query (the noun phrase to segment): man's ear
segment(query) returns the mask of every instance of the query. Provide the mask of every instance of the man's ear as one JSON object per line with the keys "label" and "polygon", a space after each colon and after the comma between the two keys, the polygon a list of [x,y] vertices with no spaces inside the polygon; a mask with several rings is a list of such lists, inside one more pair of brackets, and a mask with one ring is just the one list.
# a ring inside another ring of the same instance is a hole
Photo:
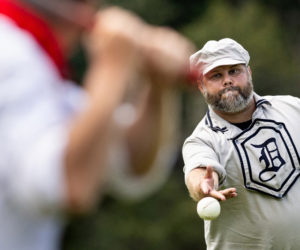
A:
{"label": "man's ear", "polygon": [[197,84],[197,86],[201,93],[203,93],[203,83],[201,79],[199,77],[196,82]]}
{"label": "man's ear", "polygon": [[248,64],[247,69],[248,71],[251,77],[252,77],[252,71],[249,65]]}

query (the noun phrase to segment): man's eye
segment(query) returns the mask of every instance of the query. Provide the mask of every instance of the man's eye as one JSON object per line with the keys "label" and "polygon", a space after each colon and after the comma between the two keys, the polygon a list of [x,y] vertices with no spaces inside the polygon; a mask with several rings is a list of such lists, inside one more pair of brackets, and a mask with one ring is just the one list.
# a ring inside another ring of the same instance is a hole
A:
{"label": "man's eye", "polygon": [[219,73],[215,73],[217,74],[213,74],[211,77],[212,79],[216,79],[221,77],[221,74]]}
{"label": "man's eye", "polygon": [[239,69],[231,69],[229,72],[229,74],[238,74],[240,72]]}

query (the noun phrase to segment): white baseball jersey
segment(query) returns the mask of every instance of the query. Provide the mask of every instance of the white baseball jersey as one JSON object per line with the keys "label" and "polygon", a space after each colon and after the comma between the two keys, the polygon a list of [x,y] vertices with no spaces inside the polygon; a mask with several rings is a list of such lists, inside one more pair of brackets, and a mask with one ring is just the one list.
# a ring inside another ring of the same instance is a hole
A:
{"label": "white baseball jersey", "polygon": [[299,129],[300,121],[300,99],[290,96],[267,96],[261,97],[255,94],[256,109],[253,115],[252,124],[244,131],[221,118],[210,108],[207,113],[190,136],[186,140],[183,146],[183,152],[185,177],[194,168],[211,165],[218,174],[220,179],[220,189],[233,187],[237,189],[238,196],[221,203],[221,214],[215,221],[205,221],[205,237],[208,250],[234,250],[247,249],[264,250],[268,249],[277,250],[300,250],[300,239],[299,235],[300,225],[300,182],[298,178],[300,173],[300,161],[299,157],[300,141]]}

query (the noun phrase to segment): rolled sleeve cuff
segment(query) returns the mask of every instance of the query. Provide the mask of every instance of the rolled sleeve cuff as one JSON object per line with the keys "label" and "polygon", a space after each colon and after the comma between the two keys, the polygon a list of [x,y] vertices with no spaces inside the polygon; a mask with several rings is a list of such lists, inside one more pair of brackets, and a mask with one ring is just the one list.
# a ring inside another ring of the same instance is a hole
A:
{"label": "rolled sleeve cuff", "polygon": [[202,161],[195,162],[188,164],[185,165],[183,169],[185,176],[185,182],[186,180],[188,175],[193,169],[201,167],[211,166],[216,173],[218,174],[219,178],[219,182],[221,185],[224,181],[226,177],[226,173],[224,168],[217,162],[215,160],[209,159],[202,159]]}

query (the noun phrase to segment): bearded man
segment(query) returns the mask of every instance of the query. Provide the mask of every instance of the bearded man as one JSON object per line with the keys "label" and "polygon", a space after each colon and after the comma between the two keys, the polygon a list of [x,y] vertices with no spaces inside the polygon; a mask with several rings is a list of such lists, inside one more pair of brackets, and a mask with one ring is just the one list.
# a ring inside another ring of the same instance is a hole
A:
{"label": "bearded man", "polygon": [[298,179],[300,171],[298,150],[300,146],[300,137],[295,133],[300,122],[300,98],[289,96],[260,96],[253,91],[252,74],[249,64],[250,57],[248,52],[237,42],[228,38],[217,41],[208,41],[203,48],[190,57],[191,70],[197,73],[197,85],[208,105],[207,113],[184,143],[183,150],[185,181],[191,197],[196,201],[208,196],[213,197],[221,201],[222,212],[217,219],[211,221],[205,220],[205,238],[208,250],[273,249],[300,249],[300,240],[297,235],[299,230],[300,216],[298,212],[300,208],[299,195],[300,183]]}

